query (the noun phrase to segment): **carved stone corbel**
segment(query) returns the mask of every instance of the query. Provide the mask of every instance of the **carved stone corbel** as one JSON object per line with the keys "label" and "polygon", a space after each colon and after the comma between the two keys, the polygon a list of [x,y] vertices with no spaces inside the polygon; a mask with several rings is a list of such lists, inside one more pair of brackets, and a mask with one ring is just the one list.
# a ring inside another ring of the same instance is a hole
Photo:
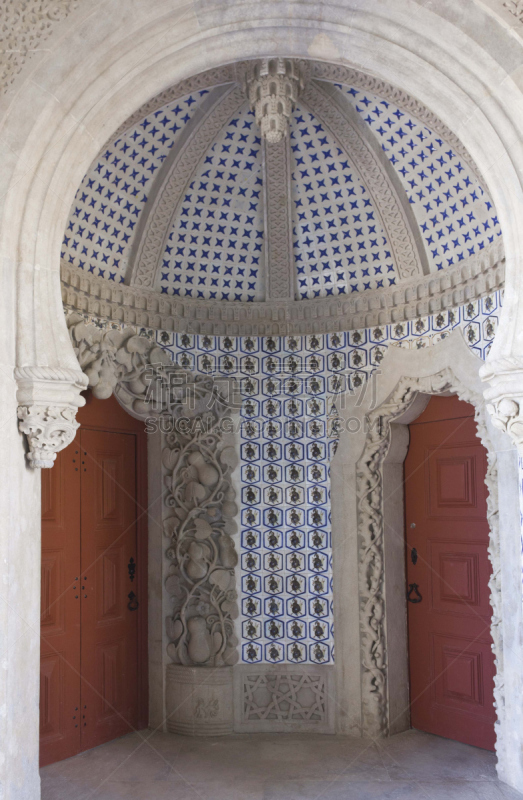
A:
{"label": "carved stone corbel", "polygon": [[482,380],[491,384],[484,390],[484,396],[487,403],[486,408],[492,419],[492,424],[497,428],[510,436],[517,448],[519,455],[523,457],[523,360],[515,357],[509,357],[486,363],[479,369]]}
{"label": "carved stone corbel", "polygon": [[18,386],[17,392],[19,429],[27,438],[29,452],[25,455],[31,468],[51,468],[56,458],[56,454],[71,443],[79,426],[75,419],[78,408],[86,403],[80,392],[87,388],[88,379],[81,371],[71,369],[31,366],[16,368],[14,373]]}

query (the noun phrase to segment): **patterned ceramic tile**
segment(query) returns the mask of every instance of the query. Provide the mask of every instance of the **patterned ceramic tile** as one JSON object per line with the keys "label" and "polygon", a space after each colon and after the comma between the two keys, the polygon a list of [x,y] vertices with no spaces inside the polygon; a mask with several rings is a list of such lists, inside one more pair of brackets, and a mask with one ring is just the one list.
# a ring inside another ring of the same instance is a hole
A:
{"label": "patterned ceramic tile", "polygon": [[240,441],[241,465],[241,531],[238,542],[241,574],[241,650],[243,662],[332,663],[335,654],[332,624],[332,545],[331,538],[329,465],[341,432],[342,421],[338,412],[339,394],[347,389],[363,391],[370,375],[378,368],[389,345],[410,348],[429,347],[448,335],[455,328],[460,328],[471,349],[484,359],[493,340],[502,302],[502,293],[496,293],[480,300],[428,317],[385,326],[322,335],[275,337],[220,337],[157,333],[157,339],[176,361],[190,357],[196,369],[219,375],[228,370],[226,358],[232,360],[228,374],[237,373],[242,390]]}

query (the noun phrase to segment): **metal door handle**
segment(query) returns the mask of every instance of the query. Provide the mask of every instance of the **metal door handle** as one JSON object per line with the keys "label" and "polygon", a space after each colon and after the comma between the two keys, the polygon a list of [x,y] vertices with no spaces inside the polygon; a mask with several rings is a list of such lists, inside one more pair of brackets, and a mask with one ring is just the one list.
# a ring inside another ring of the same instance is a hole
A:
{"label": "metal door handle", "polygon": [[[414,583],[409,584],[409,590],[407,596],[407,600],[412,603],[420,603],[422,600],[422,596],[418,589],[418,584]],[[410,596],[414,593],[414,597]]]}
{"label": "metal door handle", "polygon": [[128,595],[129,602],[127,606],[130,611],[138,610],[139,604],[137,597],[133,591],[131,591]]}

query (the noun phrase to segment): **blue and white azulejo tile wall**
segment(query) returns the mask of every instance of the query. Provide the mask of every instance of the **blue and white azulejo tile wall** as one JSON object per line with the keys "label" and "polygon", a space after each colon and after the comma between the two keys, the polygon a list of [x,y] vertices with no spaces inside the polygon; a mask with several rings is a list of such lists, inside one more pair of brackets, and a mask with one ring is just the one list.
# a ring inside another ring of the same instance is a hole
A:
{"label": "blue and white azulejo tile wall", "polygon": [[468,345],[481,358],[485,358],[494,339],[503,295],[498,292],[460,307],[424,318],[371,328],[322,335],[253,337],[214,336],[142,331],[145,335],[154,335],[175,361],[187,368],[210,374],[235,376],[241,384],[242,398],[240,441],[241,463],[241,529],[237,544],[240,556],[241,584],[241,658],[244,663],[333,663],[334,657],[332,561],[335,545],[331,538],[329,465],[340,433],[339,402],[341,392],[360,389],[379,366],[389,345],[410,348],[428,347],[447,336],[452,329],[460,328]]}

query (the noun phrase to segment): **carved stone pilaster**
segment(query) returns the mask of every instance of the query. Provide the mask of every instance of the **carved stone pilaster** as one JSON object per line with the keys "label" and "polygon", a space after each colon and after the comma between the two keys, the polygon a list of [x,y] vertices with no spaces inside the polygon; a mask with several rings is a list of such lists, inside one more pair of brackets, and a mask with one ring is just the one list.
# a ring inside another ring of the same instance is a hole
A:
{"label": "carved stone pilaster", "polygon": [[87,386],[87,377],[80,371],[60,368],[38,367],[23,367],[15,369],[15,376],[18,386],[17,390],[19,430],[26,436],[29,448],[26,458],[31,468],[52,468],[58,452],[66,447],[73,440],[79,424],[75,421],[76,411],[86,402],[80,394]]}
{"label": "carved stone pilaster", "polygon": [[168,490],[165,500],[166,514],[163,531],[171,542],[166,554],[170,562],[166,588],[172,600],[172,615],[167,619],[168,655],[175,663],[187,666],[221,667],[234,665],[238,661],[237,640],[233,623],[238,615],[235,569],[238,559],[233,538],[238,531],[235,517],[238,512],[231,475],[239,460],[232,436],[232,421],[227,415],[227,405],[223,405],[196,417],[187,409],[187,416],[174,421],[173,430],[166,434],[162,457],[165,484]]}
{"label": "carved stone pilaster", "polygon": [[484,390],[484,396],[487,403],[487,411],[491,416],[493,425],[510,436],[517,448],[519,455],[523,457],[523,359],[511,357],[485,363],[480,369],[480,377],[491,385]]}

